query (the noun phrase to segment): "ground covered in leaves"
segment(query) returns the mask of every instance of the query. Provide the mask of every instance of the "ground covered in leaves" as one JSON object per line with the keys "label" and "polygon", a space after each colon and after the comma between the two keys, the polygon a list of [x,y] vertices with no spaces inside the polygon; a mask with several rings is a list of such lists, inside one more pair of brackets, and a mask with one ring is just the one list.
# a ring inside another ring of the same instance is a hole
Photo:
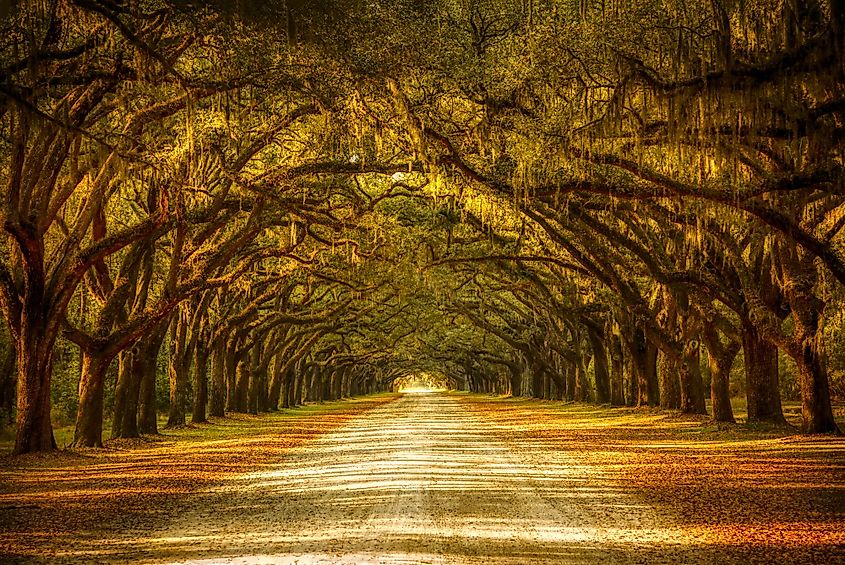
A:
{"label": "ground covered in leaves", "polygon": [[4,455],[0,460],[0,562],[33,558],[46,561],[72,559],[74,555],[94,555],[98,546],[111,535],[130,533],[139,537],[165,523],[194,503],[192,496],[276,460],[287,451],[340,426],[354,416],[393,399],[393,394],[314,405],[258,416],[242,414],[170,431],[165,430],[161,436],[130,440],[110,440],[105,448],[64,451],[49,455],[32,455],[14,458]]}
{"label": "ground covered in leaves", "polygon": [[619,495],[631,494],[677,525],[685,546],[706,548],[695,560],[743,562],[845,563],[845,438],[828,436],[816,437],[802,436],[787,428],[751,429],[741,425],[714,425],[704,417],[685,416],[652,409],[609,408],[522,399],[459,396],[463,405],[478,416],[495,425],[496,433],[517,451],[544,449],[551,453],[565,453],[615,486]]}
{"label": "ground covered in leaves", "polygon": [[73,451],[0,461],[0,561],[194,563],[457,563],[513,565],[527,563],[750,563],[845,563],[845,439],[807,438],[785,429],[749,429],[743,426],[714,426],[705,419],[651,410],[620,409],[455,393],[393,395],[316,405],[271,415],[234,417],[134,442],[109,442],[107,449]]}

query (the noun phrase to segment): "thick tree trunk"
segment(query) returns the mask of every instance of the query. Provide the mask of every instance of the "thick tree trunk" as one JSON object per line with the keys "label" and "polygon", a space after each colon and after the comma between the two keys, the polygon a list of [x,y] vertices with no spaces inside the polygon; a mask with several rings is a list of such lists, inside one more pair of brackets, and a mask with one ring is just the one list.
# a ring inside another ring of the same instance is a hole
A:
{"label": "thick tree trunk", "polygon": [[625,404],[624,383],[624,360],[622,346],[619,336],[613,334],[610,339],[610,356],[611,360],[610,383],[610,401],[612,406],[622,406]]}
{"label": "thick tree trunk", "polygon": [[138,409],[141,391],[141,385],[145,371],[144,361],[141,357],[140,346],[136,345],[132,350],[121,354],[121,366],[118,379],[119,386],[115,394],[115,405],[112,426],[112,438],[134,438],[140,436],[138,423],[139,417]]}
{"label": "thick tree trunk", "polygon": [[678,409],[681,407],[680,372],[679,365],[676,360],[667,355],[661,355],[659,365],[660,397],[660,407],[666,409]]}
{"label": "thick tree trunk", "polygon": [[342,374],[340,370],[334,370],[327,367],[322,371],[323,377],[322,377],[328,384],[328,389],[329,393],[327,397],[325,395],[323,399],[328,399],[334,401],[339,400],[342,396]]}
{"label": "thick tree trunk", "polygon": [[190,378],[191,356],[191,349],[188,344],[188,324],[186,312],[179,312],[173,317],[171,340],[171,352],[168,366],[169,386],[169,397],[170,403],[166,427],[171,428],[185,426],[186,420],[187,386]]}
{"label": "thick tree trunk", "polygon": [[225,417],[225,390],[226,386],[225,379],[226,352],[225,341],[221,340],[221,343],[213,345],[212,360],[211,389],[209,408],[209,415],[213,417]]}
{"label": "thick tree trunk", "polygon": [[657,371],[657,348],[647,338],[642,329],[636,328],[633,334],[631,352],[633,366],[637,382],[637,406],[657,406],[659,402],[659,389]]}
{"label": "thick tree trunk", "polygon": [[247,413],[248,409],[248,396],[250,373],[248,353],[238,361],[236,371],[236,380],[234,394],[234,412],[243,413]]}
{"label": "thick tree trunk", "polygon": [[167,330],[167,324],[163,323],[155,332],[140,344],[139,351],[139,368],[141,372],[139,401],[137,422],[138,430],[141,434],[148,434],[153,435],[158,434],[157,419],[157,396],[156,391],[158,368],[158,358]]}
{"label": "thick tree trunk", "polygon": [[312,377],[308,379],[308,394],[306,395],[306,399],[312,402],[317,402],[320,398],[320,394],[323,389],[320,371],[320,367],[316,363],[311,366],[310,376]]}
{"label": "thick tree trunk", "polygon": [[272,367],[270,373],[270,382],[268,388],[267,406],[269,411],[277,411],[280,405],[283,383],[283,373],[284,363],[282,359],[281,353],[276,353],[273,358]]}
{"label": "thick tree trunk", "polygon": [[304,372],[303,364],[300,364],[296,370],[293,385],[293,393],[291,399],[291,404],[293,407],[302,405],[303,393]]}
{"label": "thick tree trunk", "polygon": [[14,423],[14,409],[16,384],[15,359],[14,348],[10,342],[0,350],[0,430]]}
{"label": "thick tree trunk", "polygon": [[522,373],[518,363],[508,367],[510,378],[510,382],[511,396],[516,397],[522,396]]}
{"label": "thick tree trunk", "polygon": [[342,398],[350,398],[353,396],[352,387],[352,378],[351,373],[348,367],[343,369],[342,386]]}
{"label": "thick tree trunk", "polygon": [[586,402],[589,398],[589,386],[587,378],[587,367],[590,361],[589,357],[585,358],[579,357],[575,367],[574,394],[574,400],[578,402]]}
{"label": "thick tree trunk", "polygon": [[593,354],[593,361],[595,381],[595,402],[598,404],[607,404],[610,400],[610,379],[608,367],[608,359],[605,345],[604,338],[599,328],[592,328],[588,327],[588,336]]}
{"label": "thick tree trunk", "polygon": [[575,364],[570,363],[565,364],[565,379],[566,387],[565,396],[567,401],[575,401],[576,371]]}
{"label": "thick tree trunk", "polygon": [[83,350],[82,374],[79,385],[79,403],[76,420],[76,424],[72,446],[77,447],[102,447],[103,407],[103,399],[105,379],[112,358],[104,355],[98,351],[89,352]]}
{"label": "thick tree trunk", "polygon": [[127,399],[129,392],[132,387],[132,380],[133,374],[132,370],[133,356],[133,350],[123,350],[118,357],[118,370],[114,393],[114,399],[112,425],[112,437],[120,437],[120,433],[123,419],[125,419]]}
{"label": "thick tree trunk", "polygon": [[748,422],[764,422],[782,425],[786,423],[782,410],[779,386],[778,363],[778,351],[776,347],[761,337],[751,322],[745,322],[743,326],[743,344],[748,417]]}
{"label": "thick tree trunk", "polygon": [[17,405],[15,445],[13,451],[14,455],[35,452],[50,451],[56,449],[56,443],[53,435],[50,417],[51,408],[50,387],[52,372],[53,342],[44,338],[44,327],[27,327],[16,345],[17,385]]}
{"label": "thick tree trunk", "polygon": [[226,341],[225,366],[226,392],[225,411],[232,412],[237,412],[238,391],[237,384],[238,366],[239,364],[237,352],[239,345],[239,340],[233,337]]}
{"label": "thick tree trunk", "polygon": [[802,403],[802,432],[810,434],[827,433],[840,433],[832,412],[827,371],[825,365],[823,339],[820,334],[817,338],[804,340],[800,345],[800,361],[798,365]]}
{"label": "thick tree trunk", "polygon": [[249,368],[247,386],[246,411],[251,414],[258,414],[258,403],[259,389],[263,380],[261,374],[262,367],[261,360],[261,352],[262,346],[260,342],[256,342],[250,353],[249,360]]}
{"label": "thick tree trunk", "polygon": [[693,414],[706,414],[706,408],[703,382],[700,367],[700,354],[698,342],[694,340],[690,340],[686,345],[683,353],[684,361],[681,368],[680,391],[681,401],[680,408],[682,412]]}
{"label": "thick tree trunk", "polygon": [[192,423],[201,423],[207,421],[206,412],[206,408],[208,401],[208,360],[210,352],[206,344],[199,340],[195,345],[193,370],[194,378],[192,414]]}
{"label": "thick tree trunk", "polygon": [[293,406],[293,392],[296,379],[295,376],[295,368],[291,367],[284,373],[283,380],[283,401],[282,408],[287,409]]}
{"label": "thick tree trunk", "polygon": [[791,309],[793,320],[792,344],[787,351],[798,366],[802,404],[802,432],[807,433],[840,433],[832,412],[823,332],[826,303],[815,294],[818,274],[814,258],[798,250],[794,242],[783,239],[779,243],[780,257],[783,270],[783,289]]}
{"label": "thick tree trunk", "polygon": [[535,360],[531,360],[531,393],[532,397],[538,399],[542,398],[542,370],[539,362]]}
{"label": "thick tree trunk", "polygon": [[711,374],[711,400],[713,419],[718,422],[735,422],[730,399],[730,385],[729,381],[731,368],[738,351],[738,347],[716,351],[708,347],[708,362]]}

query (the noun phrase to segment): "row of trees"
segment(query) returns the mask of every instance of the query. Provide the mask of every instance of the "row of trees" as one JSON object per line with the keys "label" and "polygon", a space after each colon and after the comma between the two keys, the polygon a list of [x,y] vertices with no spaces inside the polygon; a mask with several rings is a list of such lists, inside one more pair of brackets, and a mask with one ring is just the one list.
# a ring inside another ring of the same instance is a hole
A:
{"label": "row of trees", "polygon": [[[710,394],[716,419],[732,421],[727,378],[739,350],[743,352],[749,420],[783,423],[778,382],[778,351],[794,364],[799,382],[804,432],[838,432],[831,408],[827,348],[832,327],[826,322],[842,305],[843,149],[843,9],[838,3],[710,2],[541,4],[468,3],[444,19],[440,48],[419,53],[421,70],[392,85],[393,101],[403,116],[407,143],[426,161],[451,176],[493,240],[499,239],[506,254],[473,257],[494,264],[481,286],[507,288],[507,294],[482,292],[477,300],[452,305],[475,325],[503,339],[536,379],[532,393],[546,396],[550,385],[569,397],[665,406],[696,414],[706,412],[700,357],[703,343],[712,377]],[[485,207],[514,209],[512,217],[484,220]],[[591,355],[595,375],[590,394],[584,374]],[[626,366],[633,375],[626,395],[621,378]]]}
{"label": "row of trees", "polygon": [[[729,375],[741,351],[749,420],[782,423],[778,362],[780,352],[794,365],[800,387],[804,432],[834,432],[827,349],[838,332],[845,268],[843,261],[843,8],[836,2],[693,0],[614,2],[447,0],[430,3],[245,2],[239,11],[165,1],[45,0],[22,3],[3,18],[2,97],[3,226],[0,300],[11,346],[1,369],[16,383],[16,454],[55,448],[50,421],[52,376],[80,380],[75,445],[101,445],[104,415],[110,415],[115,437],[155,431],[157,367],[167,358],[170,425],[232,411],[269,410],[297,402],[379,390],[417,370],[443,373],[457,385],[475,390],[705,411],[703,364],[710,377],[713,416],[731,421]],[[57,343],[71,342],[79,351],[78,371],[54,365]],[[3,385],[4,410],[11,413],[9,387]]]}

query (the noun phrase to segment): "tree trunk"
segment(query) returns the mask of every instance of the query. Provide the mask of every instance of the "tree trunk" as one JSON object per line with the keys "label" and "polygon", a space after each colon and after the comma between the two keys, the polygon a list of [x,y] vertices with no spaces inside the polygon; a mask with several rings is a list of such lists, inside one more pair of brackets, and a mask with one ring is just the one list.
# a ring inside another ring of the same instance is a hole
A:
{"label": "tree trunk", "polygon": [[261,369],[262,369],[261,356],[262,345],[260,341],[257,341],[252,348],[249,359],[249,366],[246,397],[246,411],[251,414],[258,414],[258,404],[259,388],[262,382]]}
{"label": "tree trunk", "polygon": [[739,349],[738,344],[724,348],[716,345],[712,345],[708,339],[707,349],[708,353],[708,363],[711,375],[711,400],[713,419],[718,422],[728,422],[732,423],[735,421],[730,400],[729,379],[732,366]]}
{"label": "tree trunk", "polygon": [[186,407],[187,387],[191,362],[191,352],[188,343],[188,323],[186,311],[180,310],[173,318],[171,340],[171,352],[168,366],[169,386],[169,395],[170,405],[166,427],[171,428],[184,426],[186,422]]}
{"label": "tree trunk", "polygon": [[290,367],[284,374],[283,379],[283,388],[284,392],[283,397],[283,403],[282,408],[287,409],[294,405],[293,393],[296,380],[294,367]]}
{"label": "tree trunk", "polygon": [[238,355],[239,339],[232,337],[226,341],[225,366],[226,392],[225,411],[233,412],[237,412],[237,401],[238,397],[237,388]]}
{"label": "tree trunk", "polygon": [[293,407],[302,405],[303,387],[304,376],[303,373],[304,369],[303,364],[299,364],[295,373],[293,385],[293,393],[291,399],[291,404]]}
{"label": "tree trunk", "polygon": [[249,366],[248,353],[247,351],[237,363],[236,374],[236,379],[234,393],[234,412],[243,413],[247,413],[248,407],[249,373],[250,373]]}
{"label": "tree trunk", "polygon": [[516,397],[522,396],[522,373],[518,363],[508,367],[510,376],[510,380],[511,396]]}
{"label": "tree trunk", "polygon": [[679,409],[681,406],[681,395],[679,379],[680,375],[679,365],[676,360],[667,355],[660,356],[659,369],[660,391],[660,407],[666,409]]}
{"label": "tree trunk", "polygon": [[699,345],[697,340],[689,340],[685,346],[683,354],[684,362],[681,368],[680,391],[681,401],[680,408],[683,413],[698,414],[706,414],[706,408],[703,382],[700,367],[700,354]]}
{"label": "tree trunk", "polygon": [[786,423],[782,410],[779,388],[778,361],[778,351],[776,347],[761,337],[752,323],[746,321],[743,325],[743,344],[748,417],[748,422],[764,422],[782,425]]}
{"label": "tree trunk", "polygon": [[112,437],[120,437],[122,422],[125,417],[127,400],[128,395],[132,386],[132,381],[133,373],[132,369],[133,359],[133,349],[121,351],[118,357],[118,374],[114,392],[114,399],[112,425]]}
{"label": "tree trunk", "polygon": [[625,404],[624,383],[624,360],[622,346],[619,336],[612,334],[610,345],[611,368],[610,377],[610,401],[612,406],[622,406]]}
{"label": "tree trunk", "polygon": [[784,293],[789,303],[793,318],[792,345],[787,351],[798,366],[802,404],[802,432],[807,433],[840,433],[832,412],[826,361],[825,341],[823,333],[826,302],[816,295],[818,275],[814,257],[800,251],[794,242],[781,239],[779,245]]}
{"label": "tree trunk", "polygon": [[212,361],[211,392],[209,406],[209,415],[215,417],[225,417],[225,397],[226,381],[225,376],[226,354],[225,341],[220,339],[220,343],[213,345]]}
{"label": "tree trunk", "polygon": [[54,340],[44,339],[44,330],[40,325],[36,327],[26,327],[21,338],[17,341],[16,352],[17,378],[17,404],[15,446],[12,454],[17,455],[25,453],[49,451],[56,449],[56,443],[53,435],[50,417],[51,407],[50,387],[52,371],[53,347]]}
{"label": "tree trunk", "polygon": [[604,341],[604,337],[601,332],[600,328],[592,328],[588,326],[587,333],[593,353],[593,357],[595,382],[595,400],[597,404],[607,404],[610,400],[610,378],[608,368],[608,359]]}
{"label": "tree trunk", "polygon": [[575,365],[571,363],[567,363],[565,367],[565,373],[566,391],[565,393],[567,401],[575,401],[576,372]]}
{"label": "tree trunk", "polygon": [[141,346],[137,345],[129,351],[122,352],[117,386],[115,393],[115,404],[112,425],[112,438],[132,438],[139,437],[138,415],[139,399],[144,372],[144,363],[141,352]]}
{"label": "tree trunk", "polygon": [[800,347],[800,363],[798,363],[802,404],[802,432],[807,434],[830,433],[840,434],[840,432],[833,415],[830,397],[829,384],[825,363],[823,345],[823,337],[819,334],[817,337],[804,340]]}
{"label": "tree trunk", "polygon": [[103,398],[105,379],[112,358],[104,355],[97,351],[91,352],[83,350],[82,374],[79,385],[79,403],[76,420],[76,425],[72,447],[102,447],[103,405]]}
{"label": "tree trunk", "polygon": [[270,377],[270,382],[268,388],[268,398],[267,403],[269,411],[275,411],[279,410],[283,386],[283,373],[284,363],[280,352],[274,355]]}
{"label": "tree trunk", "polygon": [[542,398],[542,373],[539,362],[535,360],[531,360],[531,385],[532,387],[531,394],[533,398],[538,399]]}
{"label": "tree trunk", "polygon": [[574,394],[574,400],[578,402],[583,402],[588,399],[587,388],[587,381],[586,368],[589,362],[590,361],[579,357],[575,367]]}
{"label": "tree trunk", "polygon": [[141,372],[139,402],[137,424],[140,434],[158,434],[157,421],[157,398],[156,391],[158,368],[158,356],[167,331],[167,324],[163,323],[156,331],[140,344],[139,351],[139,368]]}
{"label": "tree trunk", "polygon": [[195,344],[193,369],[194,377],[194,392],[192,411],[192,423],[201,423],[207,421],[206,412],[206,408],[208,400],[208,360],[210,352],[205,342],[199,341]]}
{"label": "tree trunk", "polygon": [[14,423],[15,381],[16,376],[15,369],[15,355],[14,348],[10,342],[0,352],[0,430]]}
{"label": "tree trunk", "polygon": [[657,406],[659,402],[659,389],[657,373],[657,347],[650,342],[641,328],[636,328],[633,334],[631,350],[632,361],[637,383],[637,406]]}

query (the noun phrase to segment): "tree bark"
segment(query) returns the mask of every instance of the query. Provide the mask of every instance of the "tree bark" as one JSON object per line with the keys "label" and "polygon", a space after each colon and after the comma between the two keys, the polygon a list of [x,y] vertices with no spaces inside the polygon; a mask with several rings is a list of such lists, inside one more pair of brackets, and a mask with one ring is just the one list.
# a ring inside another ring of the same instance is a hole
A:
{"label": "tree bark", "polygon": [[15,354],[13,345],[9,342],[7,347],[4,342],[4,346],[0,352],[0,431],[7,426],[11,426],[14,422],[15,383],[16,377]]}
{"label": "tree bark", "polygon": [[661,355],[659,365],[660,395],[660,407],[666,409],[677,409],[681,408],[680,373],[679,365],[674,359],[667,355]]}
{"label": "tree bark", "polygon": [[184,426],[186,422],[186,415],[187,387],[191,363],[191,348],[189,344],[187,312],[181,307],[173,317],[172,324],[170,357],[168,366],[169,386],[169,397],[170,403],[166,427],[171,428]]}
{"label": "tree bark", "polygon": [[698,340],[689,340],[685,346],[683,354],[684,362],[681,368],[680,391],[681,400],[680,408],[683,413],[698,414],[706,414],[706,407],[704,393],[704,387],[700,367],[700,354]]}
{"label": "tree bark", "polygon": [[782,410],[779,386],[778,363],[778,351],[776,347],[761,337],[755,327],[747,320],[743,325],[743,344],[747,402],[748,422],[757,423],[765,422],[780,425],[786,424]]}
{"label": "tree bark", "polygon": [[625,404],[624,383],[624,359],[621,341],[618,335],[610,334],[610,356],[611,360],[610,393],[610,401],[612,406],[622,406]]}
{"label": "tree bark", "polygon": [[237,406],[238,393],[237,390],[237,374],[239,362],[238,357],[239,340],[235,335],[226,341],[225,367],[226,389],[225,411],[234,412],[238,411]]}
{"label": "tree bark", "polygon": [[565,364],[565,379],[566,387],[565,396],[567,401],[575,401],[576,371],[575,364],[570,363]]}
{"label": "tree bark", "polygon": [[207,421],[206,412],[206,408],[208,401],[208,360],[210,353],[209,348],[202,338],[195,343],[194,352],[193,372],[194,376],[192,415],[191,423],[201,423]]}
{"label": "tree bark", "polygon": [[72,447],[102,447],[103,405],[103,397],[106,374],[113,358],[98,351],[83,351],[82,374],[79,385],[79,403],[76,420],[76,425]]}
{"label": "tree bark", "polygon": [[251,414],[258,414],[258,406],[259,388],[263,381],[261,374],[262,367],[261,358],[261,353],[262,345],[259,339],[254,345],[250,353],[249,360],[249,366],[246,397],[246,411]]}
{"label": "tree bark", "polygon": [[631,351],[633,365],[637,382],[637,406],[657,406],[659,402],[659,389],[657,373],[657,347],[650,342],[641,328],[635,328],[632,338]]}
{"label": "tree bark", "polygon": [[233,411],[239,413],[247,413],[248,409],[248,405],[249,375],[250,371],[248,355],[247,351],[238,362],[236,370],[236,377],[234,393],[234,407]]}
{"label": "tree bark", "polygon": [[284,382],[284,364],[281,351],[274,354],[270,378],[270,382],[268,388],[268,410],[275,411],[280,408],[280,403],[285,403],[282,398]]}
{"label": "tree bark", "polygon": [[702,336],[707,348],[708,360],[711,376],[711,389],[710,393],[713,419],[718,422],[735,422],[731,404],[730,391],[730,372],[740,347],[738,342],[732,341],[724,347],[719,340],[716,330],[712,324],[706,324]]}
{"label": "tree bark", "polygon": [[607,404],[610,400],[610,378],[608,368],[608,358],[601,326],[593,327],[587,326],[587,333],[593,353],[593,361],[595,381],[595,400],[597,404]]}
{"label": "tree bark", "polygon": [[[138,430],[141,434],[148,434],[153,435],[158,434],[157,419],[157,396],[156,392],[158,368],[158,358],[167,330],[168,324],[162,323],[156,331],[139,344],[139,368],[141,372],[139,402],[137,422]],[[126,416],[131,418],[131,413]]]}
{"label": "tree bark", "polygon": [[225,377],[226,355],[225,340],[220,340],[220,342],[213,345],[212,361],[211,392],[209,406],[209,415],[215,417],[225,417],[226,381]]}
{"label": "tree bark", "polygon": [[53,435],[50,416],[51,409],[50,386],[52,372],[53,344],[54,340],[45,339],[41,324],[27,324],[16,346],[17,384],[17,405],[15,445],[13,451],[14,455],[55,450],[57,446]]}

